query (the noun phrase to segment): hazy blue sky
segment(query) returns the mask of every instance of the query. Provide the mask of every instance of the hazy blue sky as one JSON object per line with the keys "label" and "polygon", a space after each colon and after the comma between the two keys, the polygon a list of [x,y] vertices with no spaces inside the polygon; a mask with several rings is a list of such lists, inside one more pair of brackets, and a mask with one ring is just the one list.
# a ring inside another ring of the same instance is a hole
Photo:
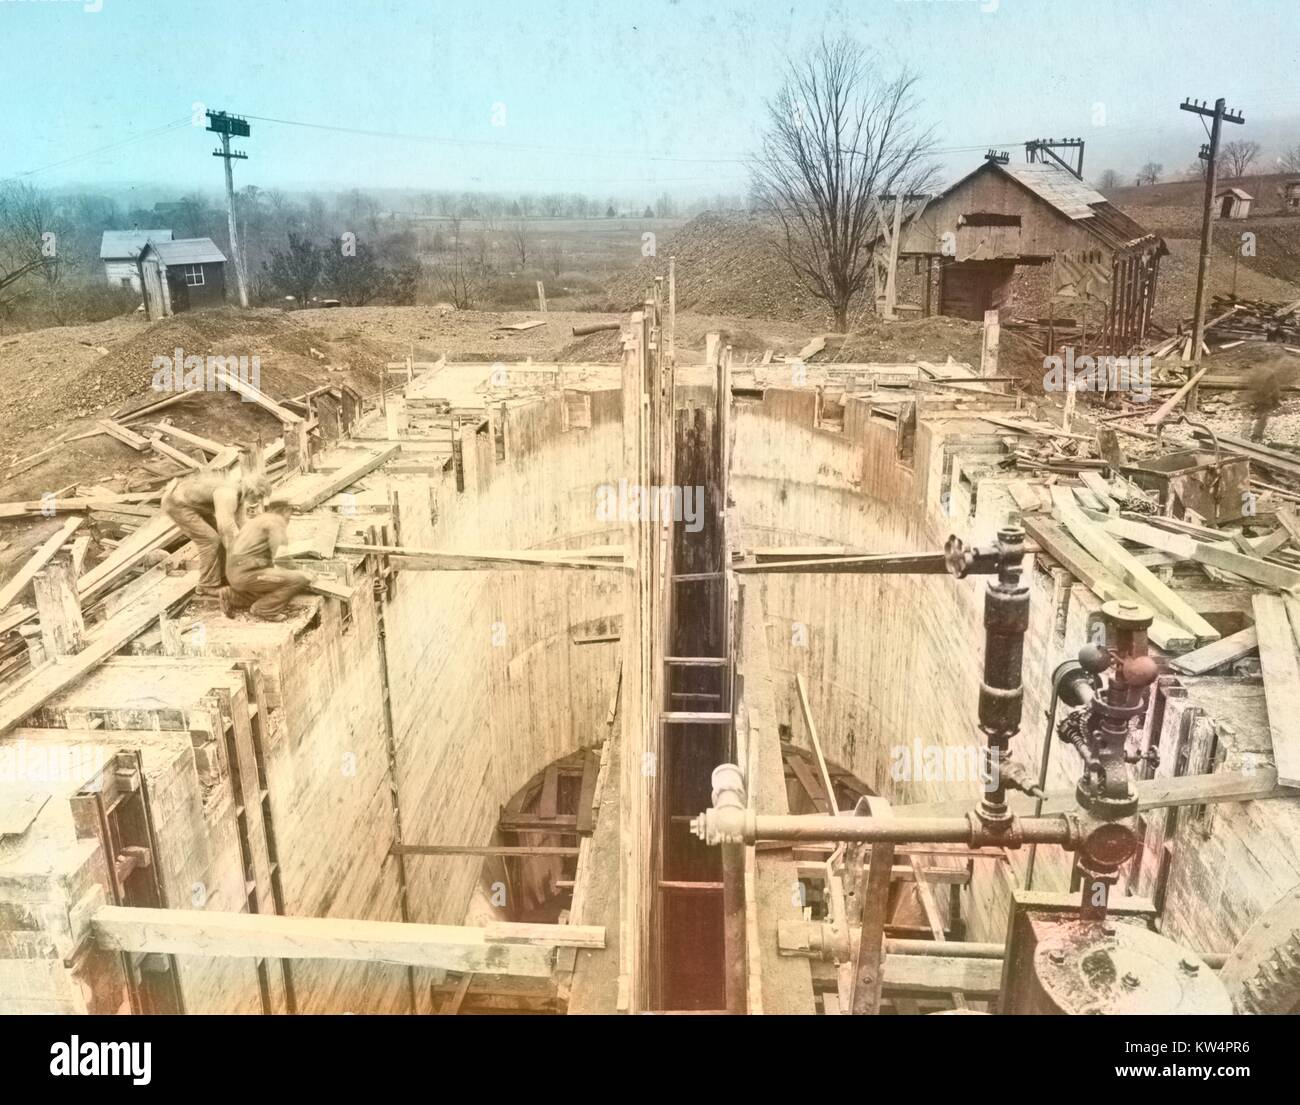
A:
{"label": "hazy blue sky", "polygon": [[[1270,157],[1300,139],[1300,4],[1295,0],[863,0],[851,3],[707,3],[702,0],[512,0],[484,3],[425,0],[0,0],[0,62],[5,92],[0,129],[0,178],[42,170],[23,179],[46,185],[150,180],[179,190],[214,189],[221,183],[213,136],[187,124],[195,102],[252,116],[406,135],[378,137],[253,120],[236,183],[273,187],[448,187],[650,196],[665,188],[681,196],[744,191],[744,156],[754,148],[766,100],[778,86],[785,57],[827,32],[848,32],[876,49],[886,70],[906,64],[920,74],[925,117],[936,124],[943,147],[978,147],[944,154],[949,176],[974,166],[984,146],[1054,135],[1086,138],[1088,176],[1110,166],[1129,172],[1150,158],[1181,172],[1205,138],[1198,119],[1176,109],[1182,98],[1226,96],[1248,119],[1229,136],[1260,140]],[[81,155],[169,125],[176,127],[87,157]]]}

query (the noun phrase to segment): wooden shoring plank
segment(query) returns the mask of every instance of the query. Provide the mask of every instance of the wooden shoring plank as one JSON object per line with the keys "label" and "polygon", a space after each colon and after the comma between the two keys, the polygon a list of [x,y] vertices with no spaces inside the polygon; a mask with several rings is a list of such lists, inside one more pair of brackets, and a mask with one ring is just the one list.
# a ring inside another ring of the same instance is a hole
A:
{"label": "wooden shoring plank", "polygon": [[204,463],[161,440],[161,434],[155,433],[149,440],[150,447],[162,456],[172,460],[192,470],[198,470],[204,467]]}
{"label": "wooden shoring plank", "polygon": [[1138,593],[1144,601],[1195,635],[1198,644],[1218,640],[1222,635],[1183,599],[1162,582],[1130,553],[1122,547],[1116,538],[1088,519],[1076,504],[1070,487],[1052,487],[1055,513],[1071,534],[1105,567]]}
{"label": "wooden shoring plank", "polygon": [[822,781],[798,752],[791,752],[786,758],[786,762],[818,813],[830,813],[830,808],[825,787]]}
{"label": "wooden shoring plank", "polygon": [[838,817],[840,811],[833,784],[823,752],[809,702],[805,683],[802,673],[797,673],[796,684],[801,709],[817,761],[830,811]]}
{"label": "wooden shoring plank", "polygon": [[158,499],[161,495],[160,491],[109,495],[103,494],[70,498],[0,503],[0,519],[47,514],[52,506],[60,513],[101,508],[110,509],[123,504],[139,504]]}
{"label": "wooden shoring plank", "polygon": [[149,593],[130,603],[86,636],[85,647],[78,653],[48,662],[37,668],[0,698],[0,735],[14,727],[28,715],[117,651],[146,628],[172,605],[188,597],[198,583],[198,572],[192,571],[177,577],[168,577]]}
{"label": "wooden shoring plank", "polygon": [[469,856],[577,856],[580,852],[579,846],[517,846],[495,845],[482,846],[454,844],[442,845],[394,843],[389,850],[389,855]]}
{"label": "wooden shoring plank", "polygon": [[599,757],[588,749],[583,755],[583,770],[579,793],[576,828],[580,833],[589,834],[594,831],[596,811],[595,812],[596,786],[600,768]]}
{"label": "wooden shoring plank", "polygon": [[0,613],[29,586],[37,573],[48,563],[82,523],[82,517],[73,517],[66,520],[62,527],[45,540],[33,553],[17,572],[0,590]]}
{"label": "wooden shoring plank", "polygon": [[344,490],[350,485],[389,461],[401,451],[401,445],[392,445],[374,452],[367,452],[353,462],[324,479],[314,481],[294,495],[288,496],[295,511],[303,512],[313,509]]}
{"label": "wooden shoring plank", "polygon": [[[1300,624],[1293,630],[1288,614],[1288,603],[1274,595],[1255,594],[1253,603],[1268,717],[1278,781],[1283,786],[1300,787],[1300,664],[1297,660],[1297,644],[1296,631],[1300,631]],[[1300,622],[1300,608],[1293,608],[1291,612]]]}
{"label": "wooden shoring plank", "polygon": [[223,450],[224,446],[212,440],[182,429],[169,423],[164,422],[146,423],[149,429],[187,445],[201,450],[206,453],[217,454]]}
{"label": "wooden shoring plank", "polygon": [[488,928],[212,911],[105,906],[93,913],[90,923],[97,945],[108,950],[228,958],[263,958],[350,960],[498,975],[551,976],[555,948],[567,946],[590,947],[590,943],[572,943],[586,932],[581,926],[555,925],[521,926],[533,931],[518,941],[504,931],[517,926],[496,925],[497,939],[489,938]]}
{"label": "wooden shoring plank", "polygon": [[1199,675],[1248,655],[1258,647],[1257,630],[1253,627],[1249,627],[1203,647],[1169,660],[1171,667],[1184,674]]}
{"label": "wooden shoring plank", "polygon": [[[943,919],[937,904],[932,887],[927,879],[927,873],[922,867],[919,857],[913,854],[907,857],[914,880],[918,897],[920,901],[935,942],[940,943],[946,942],[946,933]],[[961,989],[953,989],[951,995],[955,1008],[962,1009],[966,1008],[966,1002]]]}

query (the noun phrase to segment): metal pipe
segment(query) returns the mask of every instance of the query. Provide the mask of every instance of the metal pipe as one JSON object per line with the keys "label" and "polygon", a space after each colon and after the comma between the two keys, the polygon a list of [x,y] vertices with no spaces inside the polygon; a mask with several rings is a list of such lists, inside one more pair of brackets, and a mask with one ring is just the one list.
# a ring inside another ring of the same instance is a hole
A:
{"label": "metal pipe", "polygon": [[763,815],[744,809],[714,807],[692,821],[692,830],[707,843],[756,843],[762,841],[833,841],[871,843],[950,843],[1015,847],[1028,843],[1056,844],[1069,848],[1076,847],[1081,835],[1078,822],[1068,815],[1031,818],[1010,817],[1000,828],[989,828],[977,816],[940,818],[913,818],[813,815]]}

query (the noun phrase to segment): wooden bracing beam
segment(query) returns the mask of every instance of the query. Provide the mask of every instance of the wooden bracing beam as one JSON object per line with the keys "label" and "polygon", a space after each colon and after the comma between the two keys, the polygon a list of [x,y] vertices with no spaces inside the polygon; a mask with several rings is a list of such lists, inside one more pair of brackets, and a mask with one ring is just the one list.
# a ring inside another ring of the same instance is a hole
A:
{"label": "wooden bracing beam", "polygon": [[91,917],[91,929],[100,948],[125,952],[231,958],[265,958],[351,960],[495,975],[551,976],[557,947],[604,948],[604,928],[592,926],[518,924],[500,923],[484,927],[455,926],[212,911],[103,906]]}

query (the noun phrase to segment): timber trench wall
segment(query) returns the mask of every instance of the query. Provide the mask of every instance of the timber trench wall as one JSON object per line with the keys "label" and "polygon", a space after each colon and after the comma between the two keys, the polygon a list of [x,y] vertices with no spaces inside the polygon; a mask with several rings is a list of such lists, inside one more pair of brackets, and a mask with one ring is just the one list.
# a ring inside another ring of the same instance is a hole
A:
{"label": "timber trench wall", "polygon": [[[358,556],[342,556],[318,566],[354,588],[351,606],[314,598],[285,623],[235,622],[191,611],[176,633],[147,635],[0,739],[0,753],[17,772],[0,794],[30,812],[0,834],[0,1009],[9,1012],[114,1011],[123,998],[115,957],[95,953],[88,938],[90,914],[108,899],[106,861],[97,841],[74,822],[70,803],[119,751],[140,749],[157,847],[154,863],[164,903],[174,908],[247,909],[250,888],[261,911],[303,916],[400,920],[399,863],[387,853],[396,837],[383,683],[390,684],[396,789],[406,841],[479,845],[492,842],[500,806],[547,763],[600,741],[616,674],[617,643],[575,644],[575,638],[617,635],[621,577],[618,572],[490,571],[395,573],[389,597],[375,602],[373,581]],[[590,425],[571,428],[560,397],[504,407],[491,426],[463,435],[464,488],[450,469],[431,476],[366,476],[356,493],[324,505],[342,516],[341,542],[386,522],[404,545],[442,549],[579,547],[620,541],[621,525],[596,516],[597,485],[616,479],[622,458],[621,400],[616,390],[590,396]],[[242,959],[176,959],[186,1012],[285,1012],[289,986],[299,1012],[404,1012],[429,1009],[428,976],[390,965],[296,960],[289,968]],[[406,859],[409,920],[459,924],[479,889],[481,858],[417,857]],[[65,765],[51,773],[33,770],[36,763]]]}
{"label": "timber trench wall", "polygon": [[[979,783],[968,778],[894,777],[900,746],[959,750],[952,764],[971,762],[966,753],[982,741],[976,722],[984,636],[982,624],[984,577],[811,575],[760,575],[778,721],[800,746],[809,747],[795,690],[794,674],[803,672],[825,753],[896,804],[978,800]],[[940,549],[951,532],[971,544],[988,543],[1016,508],[994,466],[1004,452],[996,426],[954,413],[923,416],[912,439],[903,438],[892,419],[873,414],[866,398],[847,400],[842,430],[818,427],[814,393],[768,389],[761,401],[737,403],[731,487],[745,546],[834,544],[881,552]],[[1300,881],[1300,798],[1155,811],[1144,816],[1146,839],[1139,870],[1128,873],[1119,890],[1164,901],[1163,932],[1203,951],[1228,951],[1257,914]],[[1272,752],[1258,679],[1165,677],[1152,722],[1160,725],[1161,776],[1272,765]],[[1101,601],[1044,555],[1026,559],[1032,613],[1024,657],[1025,717],[1013,753],[1037,773],[1053,669],[1083,645]],[[1012,887],[1024,885],[1027,849],[1020,849],[1009,864],[979,861],[962,905],[971,940],[1001,939]],[[1227,632],[1241,628],[1250,594],[1207,585],[1196,601]],[[1040,850],[1033,885],[1040,890],[1068,890],[1069,858],[1054,848]],[[1053,738],[1048,790],[1072,790],[1080,764],[1076,753]]]}

